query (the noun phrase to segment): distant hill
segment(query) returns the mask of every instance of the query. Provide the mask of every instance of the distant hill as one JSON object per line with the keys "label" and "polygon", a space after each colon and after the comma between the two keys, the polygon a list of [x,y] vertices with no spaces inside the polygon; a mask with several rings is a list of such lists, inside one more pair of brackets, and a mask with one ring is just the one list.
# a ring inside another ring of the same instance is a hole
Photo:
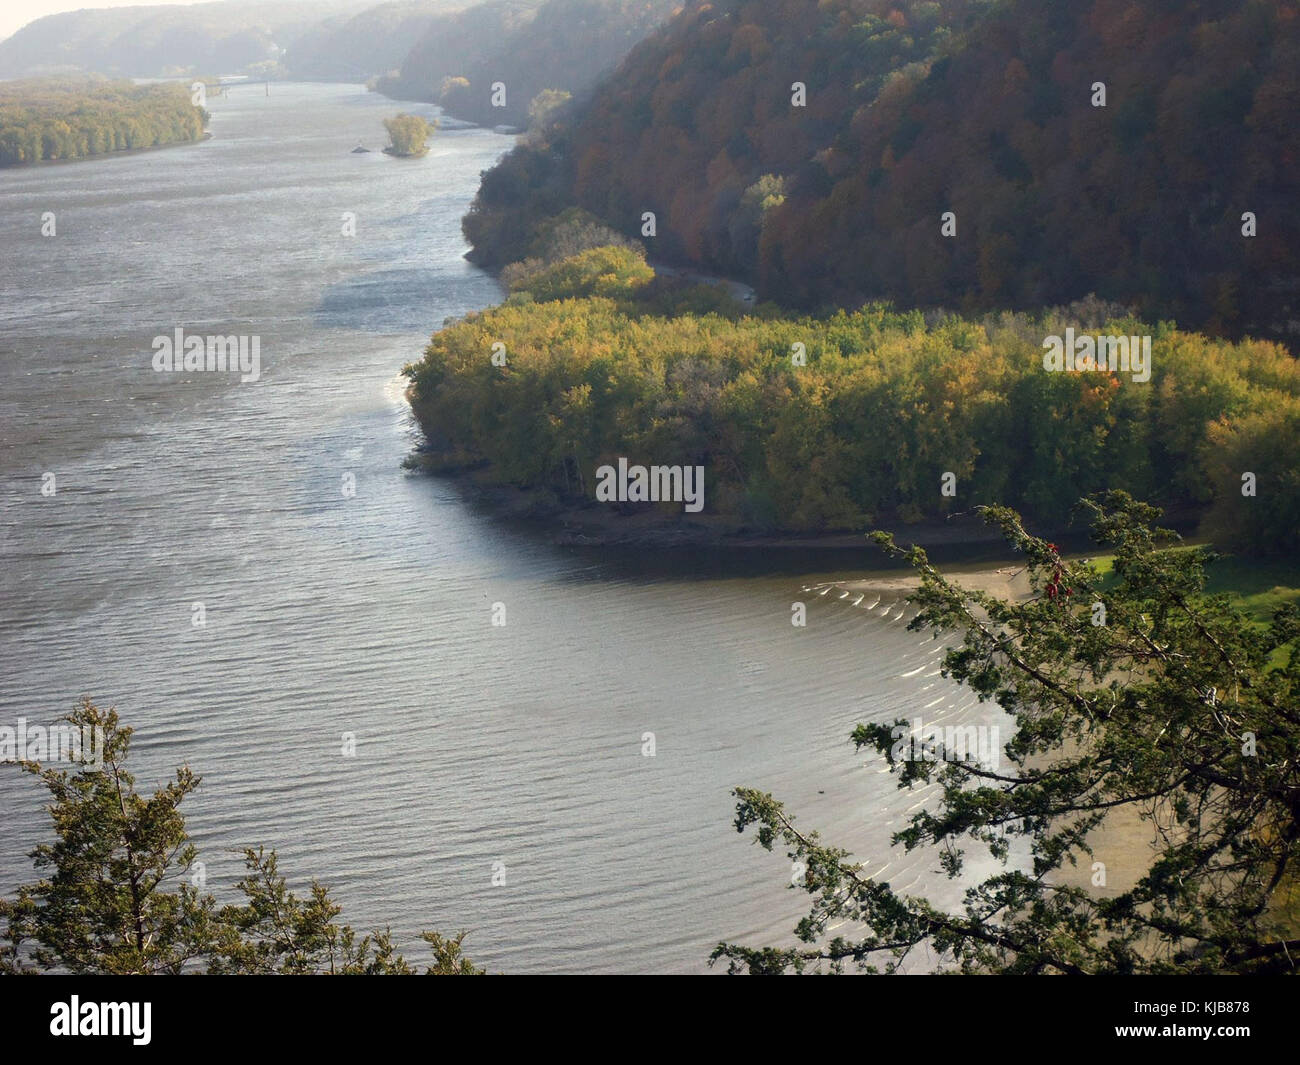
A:
{"label": "distant hill", "polygon": [[358,13],[333,17],[304,34],[290,47],[283,61],[288,76],[295,79],[363,81],[398,69],[416,41],[420,41],[439,15],[469,7],[474,0],[399,0],[372,7]]}
{"label": "distant hill", "polygon": [[112,75],[140,77],[223,74],[276,69],[280,55],[328,18],[370,7],[365,0],[315,0],[304,2],[245,0],[222,0],[211,3],[79,10],[52,15],[33,21],[0,44],[0,77],[73,72],[95,72]]}
{"label": "distant hill", "polygon": [[[650,253],[752,278],[764,295],[810,309],[887,296],[906,305],[941,305],[970,311],[1064,303],[1091,292],[1213,331],[1300,336],[1300,61],[1300,7],[1289,0],[924,0],[698,0],[645,40],[544,145],[524,145],[488,174],[466,227],[478,261],[496,265],[519,257],[541,215],[579,204],[626,233],[638,235],[643,211],[657,215]],[[955,213],[956,236],[941,235],[941,214]],[[1246,212],[1254,213],[1257,236],[1242,235]],[[794,106],[795,82],[805,85],[805,106]]]}
{"label": "distant hill", "polygon": [[[439,102],[455,115],[486,124],[527,125],[529,103],[545,89],[561,90],[576,96],[588,90],[602,75],[611,72],[635,45],[679,8],[682,0],[493,0],[466,10],[436,17],[402,62],[398,76],[380,81],[379,90],[397,98]],[[499,82],[505,85],[505,106],[492,105],[492,84]]]}
{"label": "distant hill", "polygon": [[[376,4],[364,0],[276,1],[221,0],[213,3],[75,11],[37,19],[0,44],[0,78],[90,72],[119,77],[166,77],[244,73],[301,80],[367,81],[395,98],[442,103],[454,115],[491,125],[528,125],[532,99],[547,89],[578,95],[612,70],[630,49],[681,6],[679,0],[406,0]],[[505,106],[492,106],[492,85],[505,83]]]}

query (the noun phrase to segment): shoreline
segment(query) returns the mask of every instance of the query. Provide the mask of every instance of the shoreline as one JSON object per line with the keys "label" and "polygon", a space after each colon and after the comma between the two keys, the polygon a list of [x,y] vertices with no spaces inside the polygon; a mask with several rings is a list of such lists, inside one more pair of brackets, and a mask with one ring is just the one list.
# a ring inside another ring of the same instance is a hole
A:
{"label": "shoreline", "polygon": [[995,547],[1005,543],[1000,531],[987,525],[973,512],[954,516],[953,521],[930,521],[909,525],[883,519],[860,531],[838,530],[816,533],[762,529],[743,525],[705,513],[685,518],[656,509],[653,505],[622,513],[611,504],[566,502],[547,490],[495,484],[485,468],[420,471],[451,482],[477,506],[494,517],[529,528],[550,543],[565,546],[594,546],[640,548],[713,548],[823,550],[876,549],[867,537],[873,528],[888,527],[900,541],[928,547]]}
{"label": "shoreline", "polygon": [[[859,530],[834,530],[812,533],[747,526],[731,519],[703,513],[687,517],[646,503],[633,510],[617,510],[617,504],[566,500],[551,490],[504,485],[492,480],[489,466],[439,466],[437,450],[426,445],[408,460],[407,468],[452,483],[470,503],[492,517],[525,528],[552,545],[660,550],[679,549],[719,549],[830,552],[866,549],[880,554],[868,535],[877,528],[893,533],[900,546],[916,545],[950,560],[968,554],[968,562],[1013,564],[1016,559],[998,527],[987,524],[973,508],[941,519],[907,523],[893,515],[882,515]],[[1029,531],[1062,544],[1070,552],[1091,553],[1096,550],[1085,527],[1049,528],[1028,520]],[[1166,514],[1162,522],[1187,536],[1193,532],[1201,515],[1189,509]],[[427,442],[428,434],[408,398],[408,405]],[[872,568],[894,568],[887,564]]]}
{"label": "shoreline", "polygon": [[[943,575],[966,591],[985,593],[1014,602],[1022,602],[1028,599],[1031,593],[1027,567],[1022,561],[1005,563],[997,567],[987,564],[972,564],[969,568],[945,567]],[[884,594],[908,595],[920,587],[920,576],[913,574],[905,576],[887,577],[876,575],[860,578],[849,578],[830,581],[814,587],[849,592],[878,592]]]}
{"label": "shoreline", "polygon": [[126,148],[77,156],[72,158],[44,159],[28,162],[0,164],[0,170],[15,170],[68,164],[147,153],[166,149],[197,145],[214,138],[210,131],[204,130],[202,136],[193,140],[178,141],[138,148]]}
{"label": "shoreline", "polygon": [[[1087,842],[1093,853],[1079,852],[1077,864],[1066,863],[1046,876],[1045,882],[1059,888],[1080,889],[1100,898],[1113,898],[1131,889],[1148,870],[1157,852],[1159,841],[1155,828],[1143,818],[1139,804],[1108,810],[1103,821],[1088,833]],[[987,565],[962,569],[945,567],[944,576],[966,590],[985,593],[1017,603],[1026,601],[1032,595],[1026,566],[1022,562],[993,568]],[[877,576],[829,581],[815,587],[824,595],[834,591],[905,595],[920,586],[920,576],[910,575],[895,578]],[[1095,871],[1092,863],[1100,863],[1104,868]],[[1094,882],[1100,873],[1102,884]]]}

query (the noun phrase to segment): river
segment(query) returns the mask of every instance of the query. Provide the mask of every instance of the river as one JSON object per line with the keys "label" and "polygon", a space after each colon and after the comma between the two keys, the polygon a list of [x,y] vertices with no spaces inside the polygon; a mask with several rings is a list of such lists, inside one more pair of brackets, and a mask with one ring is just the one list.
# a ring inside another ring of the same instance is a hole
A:
{"label": "river", "polygon": [[[402,469],[420,438],[402,398],[401,369],[444,321],[499,300],[496,281],[466,263],[459,223],[485,170],[512,140],[480,128],[443,128],[420,161],[350,152],[359,143],[377,149],[395,105],[356,86],[281,84],[238,88],[210,102],[213,138],[197,145],[0,172],[0,550],[0,723],[51,721],[84,693],[117,709],[137,730],[133,760],[141,788],[154,789],[182,762],[201,773],[203,786],[184,806],[213,893],[232,902],[244,845],[272,846],[297,887],[313,876],[330,885],[354,926],[389,926],[416,961],[419,929],[469,930],[468,955],[499,972],[697,972],[719,938],[756,944],[785,937],[804,908],[783,855],[768,855],[732,828],[735,784],[767,789],[898,887],[954,892],[929,858],[889,850],[888,838],[923,795],[898,793],[880,759],[854,753],[847,734],[861,720],[982,721],[985,711],[937,676],[937,643],[907,629],[902,605],[804,591],[825,576],[769,559],[736,568],[684,556],[659,562],[551,546],[474,510],[453,483]],[[259,336],[262,376],[153,372],[152,339],[180,328],[197,333]],[[10,768],[0,774],[0,892],[34,878],[26,853],[49,832],[36,781]],[[857,573],[878,557],[867,547],[832,568]],[[808,602],[808,626],[791,626],[792,602]],[[41,236],[44,213],[54,213],[55,235]]]}

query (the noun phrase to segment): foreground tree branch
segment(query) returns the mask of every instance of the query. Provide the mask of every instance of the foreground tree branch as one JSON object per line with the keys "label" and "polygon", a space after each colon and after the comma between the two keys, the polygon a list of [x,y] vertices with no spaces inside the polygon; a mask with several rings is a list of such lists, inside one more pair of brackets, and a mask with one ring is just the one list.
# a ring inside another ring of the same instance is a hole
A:
{"label": "foreground tree branch", "polygon": [[[1062,560],[1056,546],[1030,535],[1011,509],[982,507],[983,514],[1026,559],[1033,595],[1018,604],[964,589],[940,575],[920,548],[899,549],[888,534],[873,535],[886,551],[911,563],[921,576],[912,628],[955,642],[945,652],[942,673],[1010,714],[1016,730],[1000,754],[1013,770],[956,759],[940,748],[934,761],[896,757],[894,723],[862,723],[850,738],[888,759],[901,789],[935,781],[942,796],[893,837],[896,846],[935,848],[944,873],[963,874],[962,843],[982,845],[1005,870],[967,888],[959,912],[947,912],[925,899],[900,896],[887,883],[864,877],[846,851],[825,846],[815,832],[802,832],[772,795],[738,787],[737,831],[756,829],[756,841],[769,851],[779,844],[808,870],[801,887],[814,901],[794,932],[804,947],[752,947],[720,942],[711,960],[728,959],[730,970],[762,973],[857,967],[892,972],[909,952],[926,947],[947,971],[1013,973],[1295,972],[1294,924],[1276,903],[1300,841],[1300,733],[1294,708],[1300,664],[1292,650],[1300,625],[1295,607],[1282,608],[1267,627],[1255,626],[1224,597],[1205,594],[1205,569],[1216,557],[1210,550],[1180,548],[1175,534],[1153,527],[1159,512],[1116,491],[1084,502],[1097,544],[1114,552],[1113,575],[1105,579],[1089,564]],[[1126,807],[1151,824],[1157,845],[1132,887],[1115,896],[1065,885],[1061,872],[1092,852],[1090,838],[1109,816]],[[1028,842],[1028,868],[1010,861],[1015,836]]]}
{"label": "foreground tree branch", "polygon": [[[198,857],[178,807],[201,781],[186,766],[150,798],[137,794],[133,775],[125,767],[133,730],[120,724],[116,710],[98,708],[87,698],[64,720],[75,729],[98,733],[103,741],[95,760],[84,749],[69,768],[46,767],[31,761],[19,763],[38,777],[49,793],[55,842],[40,844],[31,855],[37,868],[51,870],[47,877],[19,889],[16,899],[0,900],[0,973],[60,971],[82,974],[238,973],[407,975],[417,971],[398,953],[388,929],[362,936],[336,921],[342,910],[323,885],[313,882],[307,900],[295,895],[279,872],[275,851],[246,850],[246,875],[239,885],[245,904],[220,906],[193,874]],[[428,931],[421,936],[434,954],[426,974],[475,975],[482,972],[460,953],[465,933],[449,938]]]}

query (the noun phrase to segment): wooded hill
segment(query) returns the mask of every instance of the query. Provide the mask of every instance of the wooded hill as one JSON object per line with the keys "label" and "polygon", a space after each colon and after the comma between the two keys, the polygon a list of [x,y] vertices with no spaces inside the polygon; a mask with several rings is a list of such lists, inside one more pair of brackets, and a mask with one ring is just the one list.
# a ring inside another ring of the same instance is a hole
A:
{"label": "wooded hill", "polygon": [[[389,96],[440,103],[453,115],[487,125],[508,124],[522,127],[529,124],[529,105],[537,95],[548,89],[579,95],[591,88],[602,75],[611,73],[632,47],[680,7],[681,0],[497,0],[435,18],[406,56],[396,77],[380,79],[376,87]],[[493,105],[493,83],[505,85],[504,106]]]}
{"label": "wooded hill", "polygon": [[366,8],[366,0],[314,0],[309,4],[279,0],[224,0],[210,3],[90,9],[58,13],[34,20],[0,43],[0,77],[10,77],[87,72],[129,77],[212,76],[245,72],[278,73],[278,58],[307,32],[333,16]]}
{"label": "wooded hill", "polygon": [[[114,76],[167,77],[237,74],[286,79],[367,82],[393,98],[441,103],[452,115],[489,125],[529,125],[531,101],[546,89],[578,96],[615,68],[631,48],[679,8],[682,0],[401,0],[371,5],[364,0],[323,0],[311,3],[225,1],[213,3],[68,12],[37,19],[0,44],[0,77],[95,72]],[[504,102],[493,94],[493,83],[505,84]]]}
{"label": "wooded hill", "polygon": [[[644,211],[657,216],[650,254],[751,278],[765,296],[798,308],[852,306],[870,298],[974,311],[1035,308],[1096,294],[1210,332],[1300,338],[1300,167],[1300,17],[1296,3],[1280,0],[1081,0],[1070,5],[1033,0],[723,0],[694,4],[635,48],[619,69],[542,142],[520,147],[487,176],[466,228],[478,262],[498,266],[521,257],[540,219],[578,204],[627,234],[640,236]],[[954,214],[955,236],[940,232],[944,212]],[[804,107],[795,103],[795,82],[805,85]]]}
{"label": "wooded hill", "polygon": [[294,79],[310,80],[364,82],[398,68],[412,47],[440,17],[470,6],[474,0],[401,0],[372,7],[360,12],[333,17],[306,33],[288,48],[283,64],[287,76]]}

